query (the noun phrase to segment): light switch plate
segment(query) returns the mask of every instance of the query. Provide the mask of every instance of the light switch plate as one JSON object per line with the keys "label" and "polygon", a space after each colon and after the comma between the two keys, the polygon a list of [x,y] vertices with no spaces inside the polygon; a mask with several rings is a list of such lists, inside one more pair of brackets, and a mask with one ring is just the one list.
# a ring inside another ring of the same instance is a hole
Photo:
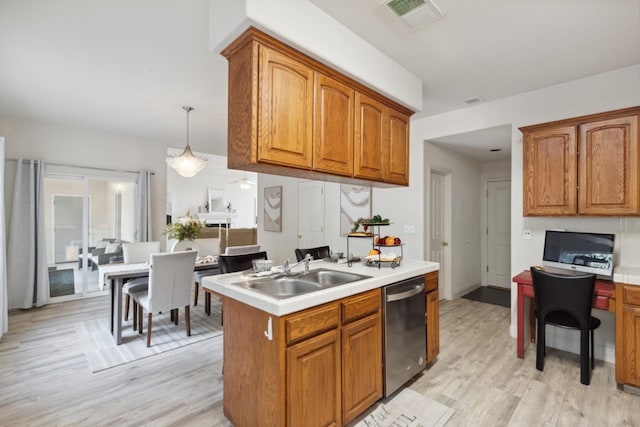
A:
{"label": "light switch plate", "polygon": [[404,228],[404,232],[407,234],[414,234],[416,233],[416,229],[414,225],[405,225]]}

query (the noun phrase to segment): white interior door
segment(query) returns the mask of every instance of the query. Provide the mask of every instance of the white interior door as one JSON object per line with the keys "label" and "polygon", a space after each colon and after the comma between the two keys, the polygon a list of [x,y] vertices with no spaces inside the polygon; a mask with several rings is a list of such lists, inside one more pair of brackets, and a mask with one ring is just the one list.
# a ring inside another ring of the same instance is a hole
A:
{"label": "white interior door", "polygon": [[510,213],[511,209],[510,200],[510,189],[511,183],[508,179],[501,181],[489,181],[487,184],[487,216],[486,214],[487,250],[486,283],[489,285],[510,288]]}
{"label": "white interior door", "polygon": [[306,181],[298,183],[298,248],[309,248],[325,245],[324,222],[324,183],[319,181]]}
{"label": "white interior door", "polygon": [[432,171],[430,177],[430,194],[429,233],[429,260],[440,263],[439,280],[439,294],[442,299],[446,296],[443,290],[444,285],[446,282],[447,265],[446,258],[446,249],[448,245],[446,234],[446,228],[447,218],[446,207],[447,189],[446,176],[438,172]]}

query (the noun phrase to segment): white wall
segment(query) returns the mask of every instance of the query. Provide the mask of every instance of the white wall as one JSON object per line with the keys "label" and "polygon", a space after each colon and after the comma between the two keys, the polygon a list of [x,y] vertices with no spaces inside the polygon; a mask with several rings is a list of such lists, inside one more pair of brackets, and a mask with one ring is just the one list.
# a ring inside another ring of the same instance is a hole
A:
{"label": "white wall", "polygon": [[212,50],[219,52],[250,25],[275,36],[282,41],[359,81],[416,111],[422,111],[422,82],[418,78],[319,8],[307,0],[216,0],[210,2],[210,32],[209,43]]}
{"label": "white wall", "polygon": [[[256,227],[255,218],[257,185],[251,185],[249,189],[241,189],[237,181],[245,177],[255,183],[257,174],[253,173],[227,169],[227,160],[226,156],[220,156],[203,153],[194,153],[208,158],[208,166],[192,178],[181,177],[174,169],[167,168],[167,193],[171,195],[173,219],[186,215],[188,211],[194,216],[204,207],[208,200],[208,188],[212,188],[224,190],[226,203],[232,203],[232,208],[235,212],[234,217],[234,227]],[[170,149],[167,150],[168,154],[180,154],[181,150]]]}
{"label": "white wall", "polygon": [[[481,167],[479,162],[452,151],[444,149],[428,142],[424,142],[424,166],[426,171],[434,169],[451,174],[452,190],[451,210],[452,214],[452,233],[449,237],[449,248],[451,252],[452,264],[449,269],[451,276],[448,281],[452,285],[445,288],[445,298],[450,299],[458,297],[481,284],[481,232],[481,184],[480,175]],[[426,196],[424,216],[427,228],[430,202]],[[428,247],[428,233],[424,232],[424,246]],[[430,176],[426,176],[426,188],[430,188]]]}
{"label": "white wall", "polygon": [[[33,158],[48,162],[91,167],[136,171],[143,169],[152,171],[156,174],[151,178],[152,220],[153,239],[161,240],[165,222],[166,184],[166,168],[165,164],[166,146],[156,142],[119,135],[101,133],[82,129],[6,117],[0,117],[0,134],[5,137],[5,154],[8,159]],[[10,213],[16,162],[6,161],[5,213]]]}
{"label": "white wall", "polygon": [[[511,266],[513,276],[532,265],[541,263],[544,230],[550,226],[576,230],[608,231],[616,233],[619,261],[625,264],[640,264],[637,254],[640,247],[640,219],[558,218],[523,218],[522,213],[522,135],[517,127],[640,105],[640,65],[629,67],[504,99],[418,120],[412,122],[412,138],[426,140],[508,124],[512,124],[512,149],[511,172],[512,177]],[[597,311],[597,315],[603,320],[603,325],[596,333],[596,357],[612,361],[614,352],[614,320],[610,313]],[[516,317],[516,287],[512,285],[511,335],[515,337]],[[577,351],[576,342],[561,341],[556,344],[562,348]],[[532,229],[533,235],[531,241],[522,238],[524,228]],[[406,200],[407,209],[417,209],[422,205],[411,200]]]}

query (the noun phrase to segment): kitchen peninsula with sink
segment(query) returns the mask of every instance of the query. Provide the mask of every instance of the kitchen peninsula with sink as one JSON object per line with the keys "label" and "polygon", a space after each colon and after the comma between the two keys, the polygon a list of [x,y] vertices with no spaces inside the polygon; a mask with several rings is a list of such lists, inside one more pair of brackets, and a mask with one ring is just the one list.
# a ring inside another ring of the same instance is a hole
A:
{"label": "kitchen peninsula with sink", "polygon": [[[237,427],[249,426],[346,425],[383,397],[384,310],[383,291],[386,286],[411,279],[421,278],[425,285],[420,291],[427,306],[425,324],[427,339],[426,360],[420,360],[421,370],[437,355],[438,325],[437,288],[439,263],[405,259],[398,268],[373,268],[360,264],[346,265],[317,260],[310,262],[310,272],[306,275],[298,268],[283,280],[292,279],[300,293],[286,297],[269,295],[262,291],[268,283],[284,286],[282,278],[268,282],[262,277],[252,278],[236,273],[208,277],[202,282],[205,289],[222,295],[224,319],[224,414]],[[329,285],[311,290],[304,285],[306,277]],[[325,275],[330,280],[317,280]]]}

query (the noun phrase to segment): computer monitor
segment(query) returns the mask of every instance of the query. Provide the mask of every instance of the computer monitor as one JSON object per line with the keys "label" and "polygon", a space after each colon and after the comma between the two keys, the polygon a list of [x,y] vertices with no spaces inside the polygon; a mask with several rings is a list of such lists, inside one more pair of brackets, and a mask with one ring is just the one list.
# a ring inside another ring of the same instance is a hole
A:
{"label": "computer monitor", "polygon": [[583,272],[596,274],[608,278],[612,276],[613,270],[614,234],[579,232],[574,232],[547,230],[546,232],[543,256],[543,266],[561,269],[576,272]]}

